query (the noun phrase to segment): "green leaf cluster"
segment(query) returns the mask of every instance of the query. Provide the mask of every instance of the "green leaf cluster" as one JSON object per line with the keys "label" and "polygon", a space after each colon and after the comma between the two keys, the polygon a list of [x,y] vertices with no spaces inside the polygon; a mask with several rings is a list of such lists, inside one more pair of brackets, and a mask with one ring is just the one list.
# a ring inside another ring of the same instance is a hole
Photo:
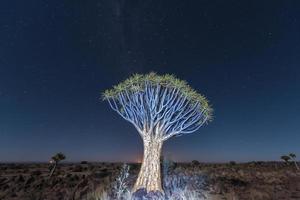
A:
{"label": "green leaf cluster", "polygon": [[60,152],[58,153],[53,156],[52,155],[52,160],[56,161],[54,162],[59,162],[59,161],[67,159],[66,158],[66,156],[62,153]]}
{"label": "green leaf cluster", "polygon": [[145,90],[146,84],[157,86],[159,85],[168,88],[173,88],[177,89],[192,102],[199,102],[202,108],[204,108],[205,112],[204,114],[207,116],[209,121],[212,120],[212,109],[208,101],[205,97],[189,86],[187,82],[178,78],[171,74],[159,75],[153,72],[146,74],[135,74],[130,77],[122,82],[116,85],[111,89],[105,90],[102,96],[104,101],[108,99],[117,97],[120,93],[125,91],[132,92],[140,92]]}

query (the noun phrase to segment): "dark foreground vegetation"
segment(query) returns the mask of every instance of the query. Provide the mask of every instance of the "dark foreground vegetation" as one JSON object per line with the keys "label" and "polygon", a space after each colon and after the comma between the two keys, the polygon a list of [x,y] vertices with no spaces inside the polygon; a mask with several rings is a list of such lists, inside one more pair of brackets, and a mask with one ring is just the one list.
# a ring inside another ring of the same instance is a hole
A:
{"label": "dark foreground vegetation", "polygon": [[[95,193],[105,191],[111,191],[112,184],[118,176],[122,167],[122,163],[94,163],[85,162],[76,164],[67,164],[63,163],[57,166],[56,170],[52,176],[49,176],[51,168],[49,170],[49,164],[0,164],[0,199],[11,200],[73,200],[82,199],[95,200]],[[206,164],[195,162],[189,163],[180,163],[170,165],[172,171],[179,171],[188,175],[202,173],[205,180],[205,184],[200,186],[208,193],[207,199],[250,200],[267,200],[271,199],[286,200],[300,199],[300,172],[296,169],[294,165],[281,162],[254,162],[242,164],[236,164],[234,161],[227,164]],[[139,168],[139,164],[130,164],[129,178],[128,183],[130,187],[134,184]]]}

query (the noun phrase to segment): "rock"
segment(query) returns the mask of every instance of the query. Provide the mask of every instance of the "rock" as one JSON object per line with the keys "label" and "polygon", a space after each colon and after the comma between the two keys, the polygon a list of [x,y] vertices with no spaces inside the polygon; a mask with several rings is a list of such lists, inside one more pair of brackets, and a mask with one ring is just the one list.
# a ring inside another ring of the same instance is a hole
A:
{"label": "rock", "polygon": [[151,191],[147,193],[146,198],[148,200],[163,200],[164,198],[163,192],[162,194],[160,191]]}
{"label": "rock", "polygon": [[132,194],[132,200],[144,200],[145,196],[146,198],[147,192],[145,188],[141,188],[139,189]]}
{"label": "rock", "polygon": [[140,189],[139,189],[135,192],[134,192],[132,196],[132,200],[163,200],[164,198],[164,196],[162,192],[158,191],[151,191],[147,193],[146,189],[142,188]]}

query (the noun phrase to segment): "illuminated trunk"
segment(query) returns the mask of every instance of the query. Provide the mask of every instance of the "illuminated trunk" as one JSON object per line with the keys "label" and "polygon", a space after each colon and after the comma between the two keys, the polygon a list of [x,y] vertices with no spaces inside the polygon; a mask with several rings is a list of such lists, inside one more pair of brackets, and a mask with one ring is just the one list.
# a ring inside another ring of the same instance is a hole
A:
{"label": "illuminated trunk", "polygon": [[147,190],[147,192],[152,191],[158,191],[163,192],[162,188],[161,177],[160,162],[160,158],[162,146],[162,141],[148,137],[145,137],[143,142],[144,144],[144,153],[143,160],[139,174],[136,182],[134,186],[133,191],[143,188]]}
{"label": "illuminated trunk", "polygon": [[55,163],[51,170],[49,177],[53,177],[52,176],[56,168],[57,164],[57,162],[55,162]]}
{"label": "illuminated trunk", "polygon": [[293,161],[297,170],[300,170],[296,160],[293,158],[292,159]]}

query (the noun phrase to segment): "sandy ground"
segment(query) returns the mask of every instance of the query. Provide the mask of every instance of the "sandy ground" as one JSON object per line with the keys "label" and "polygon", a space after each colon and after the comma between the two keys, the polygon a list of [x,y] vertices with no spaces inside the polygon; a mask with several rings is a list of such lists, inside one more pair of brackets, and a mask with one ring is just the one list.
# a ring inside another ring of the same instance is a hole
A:
{"label": "sandy ground", "polygon": [[[112,184],[120,172],[122,164],[112,163],[60,164],[53,177],[49,178],[49,164],[45,163],[37,164],[6,164],[2,163],[0,166],[0,200],[28,200],[43,199],[43,200],[92,199],[91,195],[96,191],[110,191]],[[271,199],[286,200],[300,200],[300,172],[295,169],[293,165],[287,166],[286,164],[278,162],[254,162],[245,164],[213,164],[191,163],[178,163],[173,166],[173,170],[182,171],[188,174],[198,173],[200,172],[206,176],[206,189],[209,194],[209,199],[218,200],[267,200]],[[133,184],[139,169],[139,164],[131,164],[130,177],[130,184]]]}

